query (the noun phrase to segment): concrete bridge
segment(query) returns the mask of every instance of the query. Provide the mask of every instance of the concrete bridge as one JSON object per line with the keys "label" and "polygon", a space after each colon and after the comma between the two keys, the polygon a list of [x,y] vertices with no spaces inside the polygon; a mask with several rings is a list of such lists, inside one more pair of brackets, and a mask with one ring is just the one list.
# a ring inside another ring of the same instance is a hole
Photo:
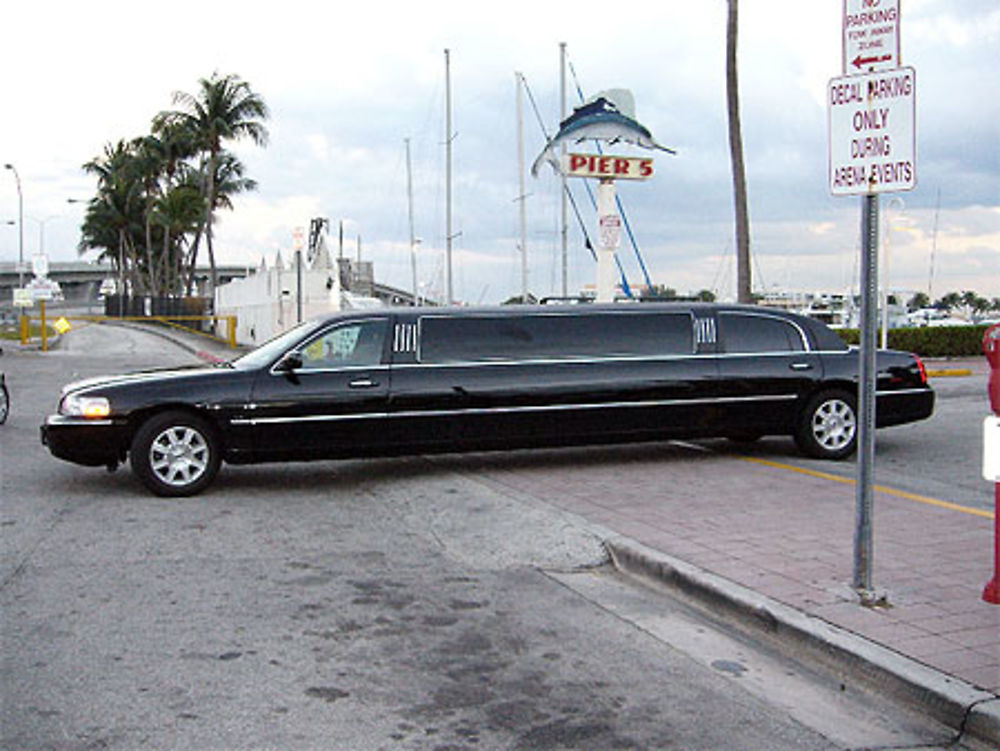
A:
{"label": "concrete bridge", "polygon": [[[107,278],[116,278],[117,272],[111,264],[80,261],[65,262],[53,261],[49,263],[48,278],[58,282],[67,302],[93,302],[97,300],[101,282]],[[19,276],[16,262],[0,262],[0,307],[8,307],[12,304],[13,290],[18,286]],[[216,267],[219,283],[223,284],[238,278],[245,278],[252,269],[246,266],[221,265]],[[202,286],[208,278],[210,271],[208,266],[197,268],[196,277],[198,285]],[[26,261],[23,279],[25,284],[33,277],[31,266]]]}
{"label": "concrete bridge", "polygon": [[[48,277],[59,283],[67,303],[91,303],[97,301],[101,282],[107,278],[116,278],[117,272],[111,264],[80,261],[52,261],[49,265]],[[0,262],[0,309],[12,307],[13,291],[18,285],[19,275],[16,262]],[[371,290],[366,292],[390,305],[412,305],[412,294],[371,280]],[[220,285],[245,277],[256,271],[255,267],[231,265],[217,265],[216,270]],[[199,266],[196,271],[197,286],[203,290],[210,273],[209,266]],[[23,277],[25,285],[33,276],[30,264],[26,262]]]}

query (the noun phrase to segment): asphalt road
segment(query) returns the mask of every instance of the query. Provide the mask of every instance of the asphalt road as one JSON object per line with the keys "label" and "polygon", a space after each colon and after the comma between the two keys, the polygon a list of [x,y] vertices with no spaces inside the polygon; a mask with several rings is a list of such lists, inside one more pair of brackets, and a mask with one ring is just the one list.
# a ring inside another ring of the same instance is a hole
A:
{"label": "asphalt road", "polygon": [[181,501],[151,498],[128,473],[77,467],[52,459],[38,442],[38,426],[66,381],[104,372],[177,363],[189,357],[183,351],[144,333],[96,326],[77,330],[54,352],[5,355],[0,361],[13,390],[13,412],[0,431],[0,649],[0,747],[14,749],[461,749],[808,749],[945,744],[947,733],[874,697],[845,694],[836,680],[734,635],[725,625],[621,578],[607,568],[599,532],[573,517],[497,490],[436,463],[415,459],[227,467],[205,495]]}

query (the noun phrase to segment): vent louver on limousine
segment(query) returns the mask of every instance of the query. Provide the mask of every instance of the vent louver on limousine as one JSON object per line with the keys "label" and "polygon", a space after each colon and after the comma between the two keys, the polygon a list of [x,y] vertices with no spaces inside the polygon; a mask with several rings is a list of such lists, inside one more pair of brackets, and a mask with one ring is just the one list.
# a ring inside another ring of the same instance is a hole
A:
{"label": "vent louver on limousine", "polygon": [[714,318],[698,318],[696,321],[696,339],[698,345],[709,345],[716,343],[716,326]]}
{"label": "vent louver on limousine", "polygon": [[415,353],[417,344],[417,325],[413,323],[397,324],[394,332],[393,351],[396,353]]}

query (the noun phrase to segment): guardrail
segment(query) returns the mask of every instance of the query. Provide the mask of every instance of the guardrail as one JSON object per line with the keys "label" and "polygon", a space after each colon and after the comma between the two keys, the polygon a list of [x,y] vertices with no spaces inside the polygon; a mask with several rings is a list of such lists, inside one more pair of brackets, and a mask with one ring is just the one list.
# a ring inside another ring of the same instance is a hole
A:
{"label": "guardrail", "polygon": [[[236,334],[237,315],[189,315],[143,316],[67,315],[61,315],[56,318],[47,317],[44,301],[40,301],[39,316],[21,315],[20,336],[22,346],[28,344],[31,338],[30,333],[32,320],[40,322],[41,351],[48,351],[49,330],[50,326],[58,328],[59,322],[83,321],[95,323],[128,321],[160,324],[227,344],[232,350],[237,348]],[[220,336],[189,326],[185,326],[182,322],[204,322],[211,321],[214,327],[221,322],[225,324],[225,336]]]}

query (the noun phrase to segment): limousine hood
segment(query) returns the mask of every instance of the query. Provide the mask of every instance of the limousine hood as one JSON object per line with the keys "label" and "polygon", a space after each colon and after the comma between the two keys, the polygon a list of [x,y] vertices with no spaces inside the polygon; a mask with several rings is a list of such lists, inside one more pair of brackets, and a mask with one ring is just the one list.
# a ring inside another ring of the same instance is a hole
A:
{"label": "limousine hood", "polygon": [[133,384],[183,380],[198,377],[203,377],[213,372],[218,372],[223,367],[216,365],[203,365],[199,364],[179,367],[151,369],[122,374],[110,374],[83,379],[69,383],[62,388],[62,396],[71,393],[92,390],[109,387],[118,387]]}

